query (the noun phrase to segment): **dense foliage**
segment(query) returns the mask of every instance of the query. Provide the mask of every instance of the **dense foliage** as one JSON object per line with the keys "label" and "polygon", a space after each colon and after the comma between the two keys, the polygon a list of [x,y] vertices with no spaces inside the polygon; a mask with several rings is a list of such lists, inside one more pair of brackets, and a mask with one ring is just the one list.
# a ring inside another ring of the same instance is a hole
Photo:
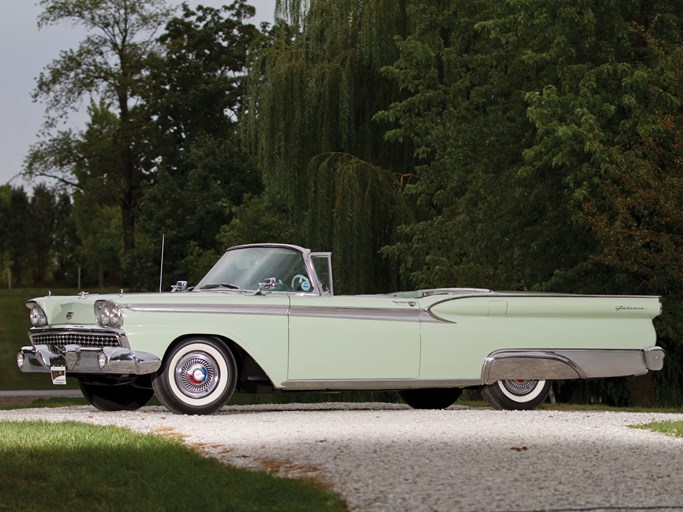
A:
{"label": "dense foliage", "polygon": [[[665,298],[665,312],[656,326],[669,356],[656,388],[660,402],[683,403],[682,330],[683,249],[683,2],[679,0],[507,0],[279,0],[275,25],[258,30],[247,22],[252,10],[243,0],[221,10],[185,7],[160,33],[146,31],[148,44],[134,47],[141,63],[125,83],[136,103],[125,113],[120,100],[103,94],[91,104],[89,125],[80,133],[56,132],[35,147],[26,165],[29,176],[55,176],[71,195],[36,187],[33,199],[10,187],[0,193],[0,207],[13,209],[8,234],[18,240],[0,247],[3,269],[12,269],[14,282],[73,281],[76,263],[83,265],[88,282],[123,282],[139,288],[154,288],[162,232],[168,236],[170,277],[196,279],[225,245],[259,241],[290,242],[335,253],[336,289],[342,292],[379,292],[405,287],[468,286],[560,292],[658,294]],[[36,90],[54,113],[73,97],[94,91],[94,84],[67,72],[75,54],[66,52],[41,75]],[[618,405],[630,399],[629,383],[572,384],[558,390],[563,396],[600,397]],[[127,237],[125,155],[135,160],[134,247]],[[80,0],[72,4],[95,11],[130,7],[130,0]],[[44,0],[43,23],[69,18],[62,1]],[[635,386],[643,401],[652,397],[652,382],[646,378]],[[134,4],[157,13],[165,13],[162,1],[148,0]],[[28,223],[17,220],[25,211],[45,221]],[[82,53],[97,43],[107,49],[107,40],[87,39]],[[19,254],[38,251],[32,263]],[[31,230],[10,228],[11,222],[31,226]]]}

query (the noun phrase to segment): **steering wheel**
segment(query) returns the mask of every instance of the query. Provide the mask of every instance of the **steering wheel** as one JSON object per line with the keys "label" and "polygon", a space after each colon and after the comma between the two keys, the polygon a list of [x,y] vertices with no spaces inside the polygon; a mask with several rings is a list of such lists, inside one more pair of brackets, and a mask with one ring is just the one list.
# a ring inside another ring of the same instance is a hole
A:
{"label": "steering wheel", "polygon": [[301,274],[297,274],[292,278],[291,283],[291,288],[296,291],[296,290],[300,290],[304,292],[307,292],[311,290],[311,285],[310,281],[307,276]]}

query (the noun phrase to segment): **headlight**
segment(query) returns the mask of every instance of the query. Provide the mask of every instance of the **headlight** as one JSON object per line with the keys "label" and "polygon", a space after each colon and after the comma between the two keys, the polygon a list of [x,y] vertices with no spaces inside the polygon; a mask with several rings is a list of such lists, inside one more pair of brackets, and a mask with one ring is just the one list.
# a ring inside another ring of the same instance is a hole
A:
{"label": "headlight", "polygon": [[41,327],[46,326],[48,322],[47,317],[45,313],[40,306],[35,303],[28,303],[27,305],[30,309],[30,320],[33,327]]}
{"label": "headlight", "polygon": [[118,305],[112,302],[106,301],[97,301],[95,304],[95,313],[97,324],[102,327],[115,328],[121,328],[123,325],[123,309]]}

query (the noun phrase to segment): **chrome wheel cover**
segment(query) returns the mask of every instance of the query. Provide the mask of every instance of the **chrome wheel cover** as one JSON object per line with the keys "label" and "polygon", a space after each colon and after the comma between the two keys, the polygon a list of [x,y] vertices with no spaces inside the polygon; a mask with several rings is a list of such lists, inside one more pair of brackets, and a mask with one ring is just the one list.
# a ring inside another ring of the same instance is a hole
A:
{"label": "chrome wheel cover", "polygon": [[184,355],[178,362],[175,369],[175,382],[179,390],[185,395],[191,398],[198,399],[203,398],[211,394],[219,384],[220,378],[219,366],[216,360],[208,354],[204,352],[191,352]]}
{"label": "chrome wheel cover", "polygon": [[502,382],[502,387],[510,393],[516,396],[524,396],[534,391],[537,386],[539,382],[538,380],[506,380]]}

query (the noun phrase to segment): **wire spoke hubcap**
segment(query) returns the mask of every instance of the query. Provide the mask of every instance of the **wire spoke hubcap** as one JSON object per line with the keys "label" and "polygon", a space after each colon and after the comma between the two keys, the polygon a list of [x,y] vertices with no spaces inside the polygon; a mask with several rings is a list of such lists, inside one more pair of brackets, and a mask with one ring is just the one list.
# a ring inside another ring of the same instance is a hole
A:
{"label": "wire spoke hubcap", "polygon": [[176,366],[175,375],[175,382],[182,393],[191,398],[202,398],[211,394],[217,387],[220,379],[219,366],[215,359],[205,352],[191,352],[182,357]]}

